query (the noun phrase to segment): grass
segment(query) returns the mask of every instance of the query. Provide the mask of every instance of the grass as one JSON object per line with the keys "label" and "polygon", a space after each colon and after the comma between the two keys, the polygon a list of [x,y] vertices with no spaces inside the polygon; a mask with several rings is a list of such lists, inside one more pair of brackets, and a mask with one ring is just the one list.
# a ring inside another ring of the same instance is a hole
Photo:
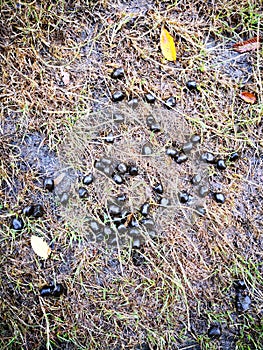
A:
{"label": "grass", "polygon": [[[244,54],[235,53],[231,48],[234,43],[262,34],[262,9],[258,1],[225,1],[209,4],[199,1],[155,1],[136,7],[130,3],[121,4],[116,1],[96,1],[71,3],[62,1],[38,1],[21,3],[0,0],[0,58],[1,62],[0,95],[0,145],[1,149],[0,170],[0,349],[199,349],[262,350],[262,216],[260,212],[262,205],[262,49]],[[105,220],[109,222],[107,228],[117,233],[109,213],[108,202],[122,192],[127,193],[127,207],[140,221],[143,217],[136,213],[143,202],[149,199],[156,237],[152,239],[144,228],[140,233],[143,242],[138,251],[144,262],[137,267],[131,244],[111,247],[103,240],[98,243],[91,242],[86,235],[91,234],[90,221],[96,221],[103,231]],[[221,172],[209,165],[207,182],[211,191],[226,193],[226,201],[222,206],[214,202],[211,195],[201,201],[207,215],[197,216],[191,206],[178,204],[177,191],[195,191],[189,181],[200,165],[195,163],[199,152],[208,151],[226,160],[227,170]],[[103,156],[118,161],[136,163],[141,171],[139,176],[129,178],[123,186],[118,186],[94,166],[94,162]],[[201,142],[185,164],[177,165],[164,153],[174,140],[181,146],[194,133],[200,134]],[[47,193],[42,186],[44,176],[53,176],[58,182],[60,173],[66,173],[73,188],[69,207],[63,207],[58,199],[59,183],[53,193]],[[159,44],[160,29],[163,22],[175,39],[178,59],[175,63],[165,61],[161,55]],[[53,246],[51,257],[46,261],[41,261],[30,248],[30,237],[33,233],[39,235]],[[244,281],[252,302],[248,312],[238,313],[235,307],[235,284],[238,279]],[[77,178],[91,171],[95,173],[95,182],[88,187],[89,197],[84,201],[77,200],[76,189],[79,185]],[[41,298],[39,292],[41,286],[62,282],[68,292],[59,298]],[[23,208],[30,204],[43,204],[46,212],[42,218],[27,218],[21,213]],[[171,203],[162,209],[151,189],[160,180]],[[150,112],[162,126],[162,131],[156,134],[147,129],[145,119]],[[221,324],[222,334],[218,340],[211,340],[206,332],[213,323]],[[257,101],[253,106],[239,99],[239,93],[244,90],[256,93]],[[14,216],[23,217],[25,228],[20,232],[12,230],[9,223]],[[124,103],[112,104],[111,95],[118,89],[127,95]],[[126,119],[122,124],[113,123],[111,113],[114,108],[123,113]],[[111,79],[111,72],[118,66],[124,66],[125,77],[118,80]],[[177,106],[169,111],[162,104],[170,96],[176,96]],[[146,92],[150,92],[157,98],[153,108],[142,100]],[[184,88],[187,80],[197,80],[198,91],[190,92]],[[149,142],[154,153],[147,157],[141,155],[141,147]],[[127,104],[127,100],[138,96],[139,108],[133,111]],[[240,159],[234,163],[227,160],[232,151],[239,151]],[[117,141],[106,145],[105,137],[112,130]],[[69,73],[69,84],[63,84],[64,71]]]}

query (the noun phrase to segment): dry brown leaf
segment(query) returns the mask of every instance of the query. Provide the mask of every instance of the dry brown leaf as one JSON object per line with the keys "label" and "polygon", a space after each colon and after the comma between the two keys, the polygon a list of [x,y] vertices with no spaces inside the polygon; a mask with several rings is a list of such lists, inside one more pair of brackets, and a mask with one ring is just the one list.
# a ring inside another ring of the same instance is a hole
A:
{"label": "dry brown leaf", "polygon": [[239,96],[246,102],[252,104],[254,104],[256,101],[256,96],[252,93],[246,91],[242,91],[244,92],[241,92]]}
{"label": "dry brown leaf", "polygon": [[260,48],[260,44],[261,38],[259,37],[256,37],[252,38],[242,42],[239,42],[233,45],[233,49],[238,52],[241,53],[247,52],[259,49]]}
{"label": "dry brown leaf", "polygon": [[54,180],[54,186],[57,186],[64,178],[66,174],[67,173],[61,173],[61,174],[57,176]]}
{"label": "dry brown leaf", "polygon": [[176,59],[176,49],[173,37],[170,34],[163,26],[161,29],[160,44],[162,53],[166,60],[167,59],[169,61],[175,61]]}
{"label": "dry brown leaf", "polygon": [[49,256],[51,252],[51,250],[47,243],[40,237],[33,235],[31,237],[31,244],[32,248],[36,254],[40,257],[44,259],[47,259]]}

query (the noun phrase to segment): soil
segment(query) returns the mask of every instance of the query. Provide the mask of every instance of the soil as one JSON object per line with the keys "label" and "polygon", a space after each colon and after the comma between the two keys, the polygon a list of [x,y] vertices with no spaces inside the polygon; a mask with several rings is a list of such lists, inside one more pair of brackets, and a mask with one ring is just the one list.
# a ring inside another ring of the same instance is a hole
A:
{"label": "soil", "polygon": [[[263,295],[262,284],[263,159],[262,142],[262,49],[241,54],[233,50],[233,43],[263,34],[260,19],[262,8],[257,2],[233,1],[222,3],[151,1],[114,1],[76,2],[36,1],[28,3],[0,2],[0,99],[0,241],[0,349],[226,349],[263,349],[262,308]],[[170,63],[161,55],[159,40],[163,23],[175,39],[178,59]],[[51,246],[51,255],[46,261],[38,257],[30,246],[31,235],[41,236]],[[44,207],[43,216],[25,215],[22,210],[29,205]],[[250,91],[257,96],[256,104],[248,104],[239,97],[240,91]],[[42,184],[47,177],[54,180],[54,191],[46,190]],[[14,218],[22,220],[24,226],[16,230],[11,226]],[[125,75],[114,79],[111,73],[122,66]],[[113,98],[115,91],[122,91],[124,99],[118,103]],[[224,159],[226,169],[219,170],[215,164],[218,159]],[[83,177],[92,173],[95,179],[89,184],[83,183]],[[167,154],[167,148],[176,150],[184,159]],[[173,96],[176,103],[171,109],[164,101]],[[144,98],[150,92],[157,100],[149,104]],[[223,193],[225,200],[220,203],[215,200],[215,193]],[[200,142],[190,144],[192,135],[200,135]],[[215,160],[205,161],[203,155],[209,151]],[[200,182],[193,184],[193,175],[200,175]],[[238,160],[231,161],[232,152],[237,152]],[[188,81],[197,82],[190,90]],[[129,170],[135,165],[139,174]],[[200,196],[200,185],[205,194]]]}

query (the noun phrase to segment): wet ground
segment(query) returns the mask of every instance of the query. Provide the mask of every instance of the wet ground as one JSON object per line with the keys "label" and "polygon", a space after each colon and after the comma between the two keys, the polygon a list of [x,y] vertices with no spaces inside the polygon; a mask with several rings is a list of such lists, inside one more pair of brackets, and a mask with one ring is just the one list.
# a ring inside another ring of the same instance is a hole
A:
{"label": "wet ground", "polygon": [[[240,54],[231,50],[233,43],[257,34],[258,4],[253,5],[229,3],[228,9],[185,1],[177,5],[166,2],[134,2],[127,4],[100,2],[93,5],[40,3],[19,6],[9,2],[1,4],[1,59],[2,63],[0,144],[1,148],[0,212],[1,236],[1,310],[0,345],[6,349],[262,349],[262,188],[263,178],[261,78],[262,60],[259,52]],[[163,60],[159,47],[159,31],[164,21],[176,40],[178,59],[174,64]],[[43,237],[51,246],[51,257],[45,261],[36,256],[30,246],[31,234]],[[240,90],[253,91],[257,96],[257,103],[250,106],[238,98]],[[112,71],[123,66],[124,76],[113,79]],[[122,102],[113,102],[115,91],[122,91],[124,98]],[[47,178],[54,182],[51,192],[42,184]],[[145,94],[150,92],[155,99],[154,103],[145,102]],[[189,80],[197,82],[197,88],[189,89],[186,84]],[[168,97],[174,97],[176,104],[170,108],[167,104]],[[226,169],[220,169],[217,162],[223,159]],[[49,285],[48,296],[42,296],[44,287]],[[54,296],[54,286],[61,285],[61,290]],[[24,211],[29,205],[33,208],[29,215]],[[194,135],[201,136],[195,143]],[[9,16],[14,10],[17,17]]]}

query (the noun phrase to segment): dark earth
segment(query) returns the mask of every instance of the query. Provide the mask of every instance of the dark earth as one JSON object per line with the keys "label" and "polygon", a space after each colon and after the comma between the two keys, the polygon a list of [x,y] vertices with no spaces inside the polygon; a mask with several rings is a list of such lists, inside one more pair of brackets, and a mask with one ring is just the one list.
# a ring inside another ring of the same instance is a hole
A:
{"label": "dark earth", "polygon": [[[233,44],[258,36],[262,38],[262,3],[257,1],[128,1],[46,1],[16,2],[0,1],[0,245],[0,349],[128,349],[263,350],[262,225],[263,220],[262,61],[262,43],[258,49],[242,53],[233,50]],[[160,45],[160,32],[163,24],[174,38],[177,52],[176,62],[169,62],[162,56]],[[32,235],[42,237],[52,250],[49,258],[44,260],[33,251],[30,241]],[[239,97],[243,90],[256,95],[256,102],[251,105]]]}

